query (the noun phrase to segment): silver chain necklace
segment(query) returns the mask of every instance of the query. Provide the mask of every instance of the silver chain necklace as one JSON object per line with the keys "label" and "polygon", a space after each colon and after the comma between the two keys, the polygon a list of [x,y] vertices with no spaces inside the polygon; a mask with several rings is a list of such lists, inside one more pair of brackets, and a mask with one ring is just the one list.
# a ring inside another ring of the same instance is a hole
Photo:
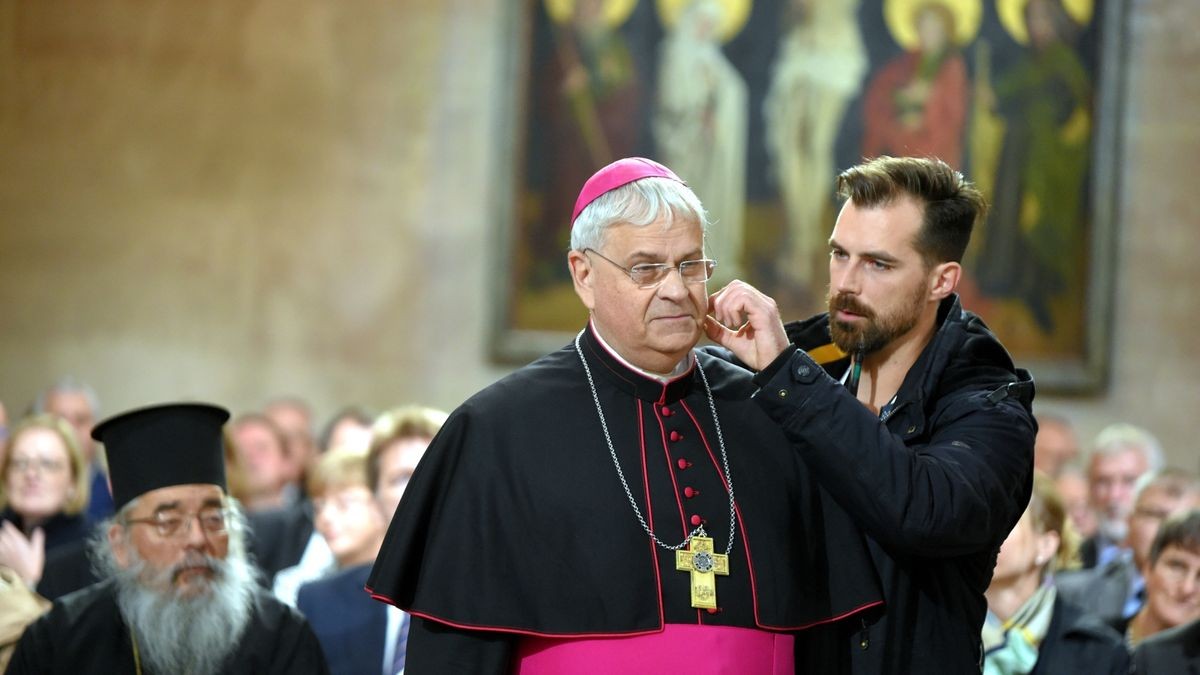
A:
{"label": "silver chain necklace", "polygon": [[[579,344],[586,328],[578,333],[574,341],[574,347],[582,363],[612,461],[629,502],[642,528],[658,546],[666,550],[675,551],[685,548],[695,536],[707,536],[702,525],[692,530],[682,542],[674,546],[664,543],[649,527],[634,498],[620,465],[599,399],[591,370]],[[696,366],[704,385],[717,436],[729,497],[729,535],[725,555],[729,555],[732,549],[735,535],[736,517],[733,485],[723,436],[712,393],[705,373],[697,358]]]}

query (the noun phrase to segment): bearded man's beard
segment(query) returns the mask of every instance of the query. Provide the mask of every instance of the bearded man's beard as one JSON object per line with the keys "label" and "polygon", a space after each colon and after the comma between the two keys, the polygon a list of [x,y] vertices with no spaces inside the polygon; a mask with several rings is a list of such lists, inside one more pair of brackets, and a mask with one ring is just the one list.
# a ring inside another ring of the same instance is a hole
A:
{"label": "bearded man's beard", "polygon": [[[165,569],[154,569],[141,559],[133,545],[128,548],[132,563],[129,567],[115,571],[116,597],[121,614],[135,638],[140,658],[150,672],[162,674],[185,673],[192,675],[210,675],[220,672],[223,664],[239,643],[251,616],[255,583],[251,569],[242,547],[231,545],[225,560],[193,552],[177,564]],[[192,579],[185,594],[174,582],[181,569],[207,566],[211,571],[211,578]]]}
{"label": "bearded man's beard", "polygon": [[1108,513],[1104,513],[1099,516],[1097,524],[1097,531],[1110,541],[1119,542],[1123,541],[1126,537],[1128,533],[1128,522],[1126,516],[1112,517]]}
{"label": "bearded man's beard", "polygon": [[[903,304],[892,312],[882,315],[858,300],[857,296],[843,293],[835,294],[831,288],[827,295],[830,322],[829,327],[832,341],[843,352],[849,354],[857,353],[868,354],[878,351],[914,328],[919,320],[925,303],[925,287],[919,283]],[[836,317],[839,309],[859,315],[861,320],[854,322],[839,321]]]}

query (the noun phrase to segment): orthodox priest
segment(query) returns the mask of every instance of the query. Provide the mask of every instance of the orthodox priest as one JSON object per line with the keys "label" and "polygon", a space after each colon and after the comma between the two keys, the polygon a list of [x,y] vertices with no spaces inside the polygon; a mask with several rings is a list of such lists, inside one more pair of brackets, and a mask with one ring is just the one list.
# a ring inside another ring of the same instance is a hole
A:
{"label": "orthodox priest", "polygon": [[226,494],[221,428],[230,415],[222,408],[203,404],[169,404],[135,410],[114,417],[96,426],[91,435],[105,444],[116,511],[92,549],[105,579],[57,600],[50,612],[31,625],[20,639],[7,673],[19,675],[30,673],[133,673],[145,675],[239,673],[329,673],[319,646],[303,617],[258,588],[245,555],[242,514]]}
{"label": "orthodox priest", "polygon": [[880,591],[862,536],[830,498],[815,486],[785,439],[750,397],[756,389],[747,371],[693,349],[702,335],[708,304],[706,285],[716,263],[705,256],[706,213],[695,194],[668,168],[650,160],[633,157],[612,163],[587,180],[575,205],[568,264],[577,293],[591,317],[571,343],[477,393],[452,413],[411,478],[368,581],[368,592],[412,614],[406,673],[489,673],[734,672],[754,674],[825,672],[794,651],[795,633],[820,624],[849,620],[880,610]]}

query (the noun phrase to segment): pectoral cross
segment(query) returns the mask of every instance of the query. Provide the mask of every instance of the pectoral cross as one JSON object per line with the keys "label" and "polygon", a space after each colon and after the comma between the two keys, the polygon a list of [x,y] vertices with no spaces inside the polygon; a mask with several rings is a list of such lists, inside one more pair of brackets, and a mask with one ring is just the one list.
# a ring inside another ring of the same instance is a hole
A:
{"label": "pectoral cross", "polygon": [[676,570],[690,572],[691,590],[691,605],[696,608],[709,609],[717,608],[716,600],[715,575],[719,574],[725,576],[729,576],[728,555],[714,553],[713,540],[705,535],[704,529],[700,529],[689,541],[689,550],[676,550]]}

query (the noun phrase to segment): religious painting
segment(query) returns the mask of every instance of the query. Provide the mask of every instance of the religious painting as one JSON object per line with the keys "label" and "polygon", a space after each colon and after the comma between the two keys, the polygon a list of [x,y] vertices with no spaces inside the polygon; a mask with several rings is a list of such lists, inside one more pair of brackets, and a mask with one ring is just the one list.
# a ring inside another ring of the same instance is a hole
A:
{"label": "religious painting", "polygon": [[973,235],[959,291],[966,308],[980,314],[1045,391],[1085,391],[1103,384],[1110,310],[1122,3],[1081,0],[534,0],[513,11],[508,144],[504,149],[502,247],[495,306],[496,356],[507,362],[522,362],[559,347],[587,321],[565,265],[573,203],[585,179],[606,163],[625,156],[648,156],[671,167],[692,186],[710,213],[707,254],[719,261],[709,291],[736,277],[746,280],[774,297],[789,320],[825,310],[829,235],[840,207],[834,188],[837,173],[871,156],[906,155],[938,157],[966,174],[984,193],[992,207]]}

